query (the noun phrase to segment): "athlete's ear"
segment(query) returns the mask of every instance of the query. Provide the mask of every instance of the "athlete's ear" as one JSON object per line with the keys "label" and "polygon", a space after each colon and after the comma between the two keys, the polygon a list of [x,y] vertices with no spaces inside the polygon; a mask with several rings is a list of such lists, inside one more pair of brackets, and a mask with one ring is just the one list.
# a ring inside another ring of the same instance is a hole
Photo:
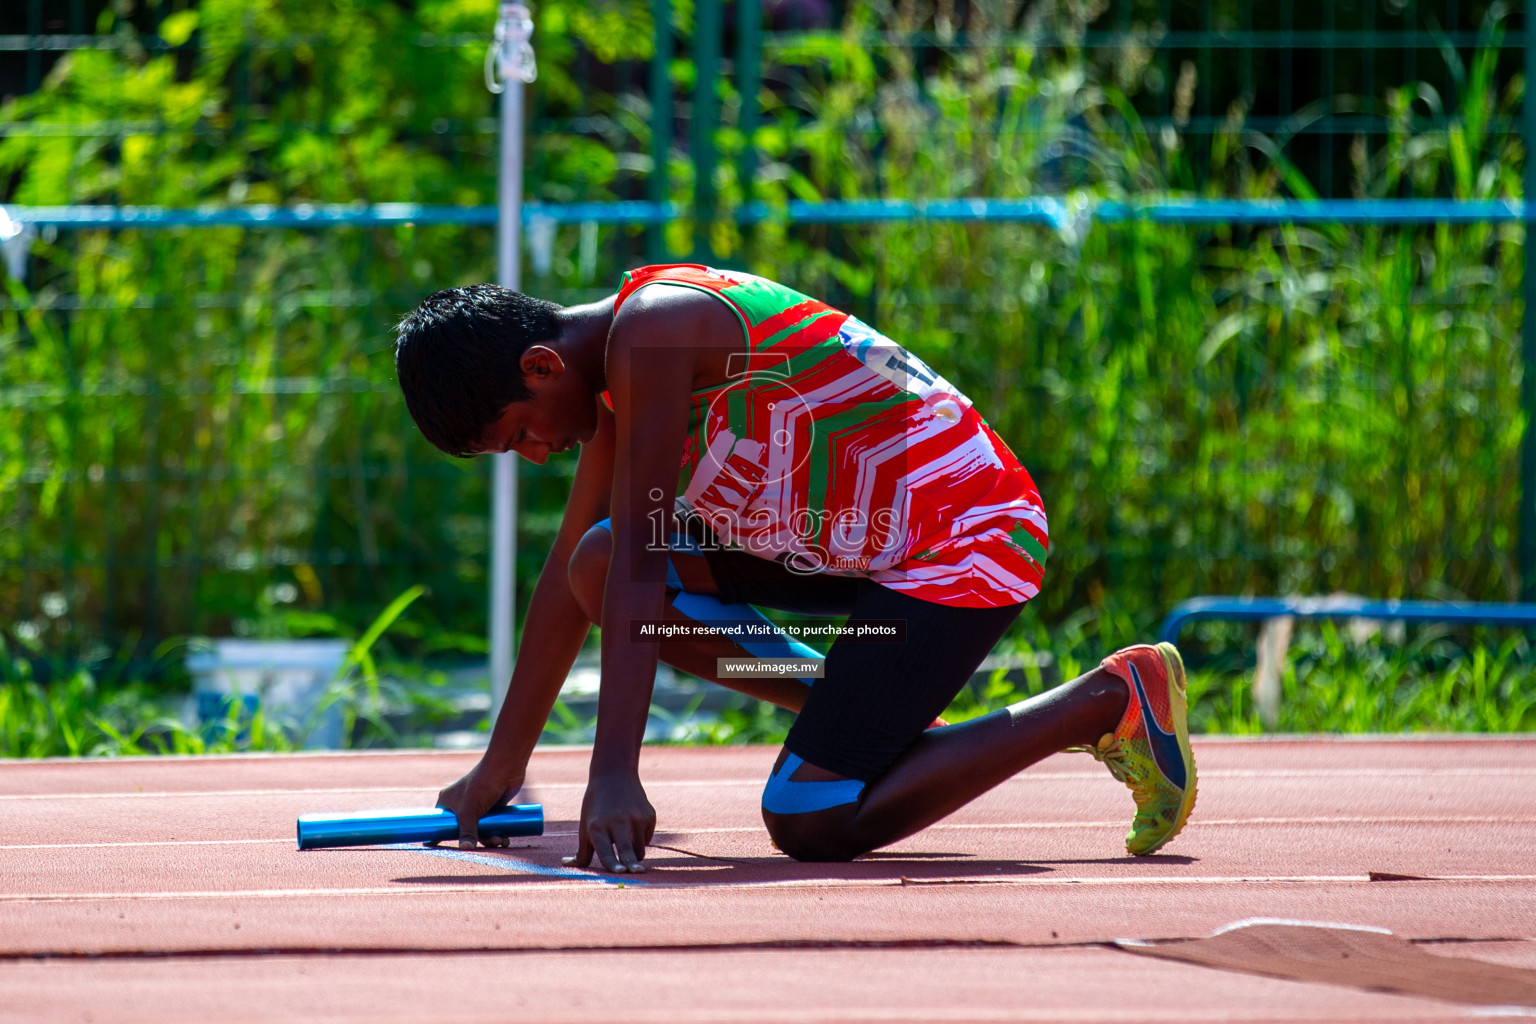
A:
{"label": "athlete's ear", "polygon": [[526,349],[521,358],[519,366],[527,383],[531,387],[552,382],[560,377],[566,368],[560,354],[547,345],[535,344]]}

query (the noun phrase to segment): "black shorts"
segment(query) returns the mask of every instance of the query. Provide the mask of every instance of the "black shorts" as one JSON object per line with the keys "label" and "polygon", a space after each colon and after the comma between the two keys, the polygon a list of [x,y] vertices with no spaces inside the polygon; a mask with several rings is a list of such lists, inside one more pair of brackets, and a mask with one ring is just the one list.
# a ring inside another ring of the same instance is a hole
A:
{"label": "black shorts", "polygon": [[835,639],[826,657],[825,677],[817,680],[785,743],[790,752],[819,767],[870,783],[881,776],[951,702],[1020,613],[1022,604],[993,608],[952,607],[919,600],[860,577],[794,573],[779,563],[738,551],[720,549],[704,551],[722,599],[813,616],[847,616],[849,625],[872,620],[905,620],[905,642]]}

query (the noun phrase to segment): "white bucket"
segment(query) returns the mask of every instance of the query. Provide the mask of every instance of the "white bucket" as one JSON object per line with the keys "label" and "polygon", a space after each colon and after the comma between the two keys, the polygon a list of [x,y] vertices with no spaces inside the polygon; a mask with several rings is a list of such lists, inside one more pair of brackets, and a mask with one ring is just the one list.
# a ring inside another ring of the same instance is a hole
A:
{"label": "white bucket", "polygon": [[351,646],[351,641],[326,639],[262,640],[217,639],[207,648],[189,652],[184,662],[194,681],[190,712],[205,729],[226,721],[233,701],[242,703],[241,718],[246,720],[259,707],[269,721],[302,738],[306,749],[339,749],[342,745],[342,715],[335,705],[319,713],[319,705]]}

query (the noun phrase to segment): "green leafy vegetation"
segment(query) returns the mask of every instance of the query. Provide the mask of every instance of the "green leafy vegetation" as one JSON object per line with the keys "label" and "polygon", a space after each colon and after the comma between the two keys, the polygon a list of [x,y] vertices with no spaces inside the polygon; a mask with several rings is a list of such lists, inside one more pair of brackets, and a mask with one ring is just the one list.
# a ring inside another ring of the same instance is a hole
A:
{"label": "green leafy vegetation", "polygon": [[[1146,117],[1155,53],[1078,47],[1095,5],[1053,4],[1054,46],[878,43],[933,27],[926,7],[853,4],[840,27],[775,37],[765,52],[754,180],[739,180],[741,98],[722,76],[714,259],[826,296],[915,350],[967,392],[1037,477],[1052,523],[1047,585],[1010,640],[1019,651],[1048,652],[1063,679],[1118,644],[1145,639],[1169,605],[1194,593],[1360,593],[1383,597],[1513,599],[1518,475],[1522,225],[1243,227],[1092,222],[1094,203],[1149,194],[1305,199],[1316,192],[1280,133],[1257,131],[1241,95],[1216,103],[1224,126],[1208,136],[1181,129],[1193,92],[1172,97],[1171,121]],[[160,641],[190,635],[358,635],[384,595],[430,586],[380,641],[401,677],[426,679],[414,722],[452,719],[445,669],[484,654],[487,466],[441,458],[414,431],[393,382],[391,322],[431,289],[494,277],[490,230],[442,226],[317,232],[225,229],[66,233],[37,242],[25,285],[7,277],[0,303],[0,636],[7,637],[3,750],[36,754],[292,742],[284,730],[240,721],[212,740],[171,727],[179,669]],[[123,45],[67,54],[38,91],[0,106],[0,200],[19,203],[211,204],[408,201],[477,204],[494,201],[495,106],[480,77],[495,0],[425,0],[410,7],[354,0],[202,0],[159,23],[171,51],[145,48],[122,16],[97,26]],[[652,36],[649,4],[545,1],[537,9],[540,80],[531,92],[528,195],[548,202],[642,197],[653,170],[644,67]],[[1531,728],[1526,649],[1513,641],[1359,650],[1302,632],[1287,670],[1281,728]],[[1453,94],[1408,81],[1338,102],[1386,114],[1388,134],[1353,146],[1345,181],[1357,197],[1518,198],[1523,150],[1500,126],[1518,112],[1524,89],[1488,44],[1467,63],[1447,57]],[[790,199],[1069,196],[1078,212],[1056,228],[1016,224],[738,225],[730,215],[750,195],[777,210]],[[530,247],[525,289],[564,302],[600,298],[628,265],[692,255],[694,224],[680,219],[655,240],[636,227],[561,226]],[[518,593],[525,600],[556,526],[575,457],[523,469]],[[413,705],[383,664],[356,667],[358,742],[405,741],[387,707]],[[1195,672],[1201,728],[1255,728],[1237,666]],[[776,737],[783,717],[753,708],[724,715],[695,738],[715,742]],[[690,201],[694,172],[681,119],[667,165],[671,199]],[[962,710],[998,705],[1038,684],[1001,678]],[[682,59],[670,70],[680,99],[695,73]],[[674,27],[688,35],[692,5],[677,3]]]}
{"label": "green leafy vegetation", "polygon": [[[1536,730],[1536,659],[1525,635],[1454,637],[1439,629],[1422,629],[1407,645],[1391,643],[1376,635],[1362,642],[1352,639],[1346,630],[1327,623],[1302,631],[1293,644],[1282,677],[1280,712],[1274,731],[1285,733],[1322,732],[1472,731],[1519,732]],[[1231,672],[1213,668],[1190,674],[1193,730],[1251,735],[1266,731],[1254,707],[1246,676],[1233,679]]]}
{"label": "green leafy vegetation", "polygon": [[39,659],[9,648],[0,636],[0,757],[111,756],[165,753],[184,754],[298,750],[329,711],[340,712],[343,739],[352,747],[413,745],[425,741],[436,728],[461,716],[444,674],[390,658],[381,665],[377,649],[386,633],[426,590],[416,585],[393,599],[354,641],[317,703],[301,719],[274,716],[258,702],[248,702],[233,694],[222,719],[197,723],[188,711],[184,677],[167,687],[163,677],[179,678],[182,666],[176,659],[190,645],[178,640],[159,645],[147,664],[133,665],[127,649],[101,664],[81,666],[56,657]]}
{"label": "green leafy vegetation", "polygon": [[[1280,717],[1274,730],[1262,726],[1252,700],[1252,631],[1209,625],[1197,640],[1215,641],[1217,649],[1189,673],[1192,732],[1228,734],[1493,731],[1536,732],[1536,655],[1524,634],[1457,636],[1426,627],[1404,644],[1374,636],[1357,641],[1348,630],[1326,623],[1298,629],[1282,678]],[[198,728],[183,722],[182,697],[140,680],[124,680],[109,664],[96,672],[81,668],[44,686],[30,677],[27,660],[4,657],[0,664],[0,756],[15,757],[197,753],[295,749],[303,731],[232,704],[228,719]],[[407,662],[385,664],[370,686],[355,678],[333,687],[333,698],[345,712],[350,746],[415,746],[465,717],[444,674]],[[1007,651],[1024,660],[1023,670],[995,669],[964,690],[944,715],[951,722],[964,721],[1039,693],[1092,667],[1112,647],[1091,623],[1079,622],[1075,629],[1037,636],[1039,648],[1021,639]],[[744,700],[706,716],[677,712],[670,742],[693,745],[782,743],[794,716],[764,703]],[[593,720],[558,701],[545,734],[545,742],[590,742]]]}

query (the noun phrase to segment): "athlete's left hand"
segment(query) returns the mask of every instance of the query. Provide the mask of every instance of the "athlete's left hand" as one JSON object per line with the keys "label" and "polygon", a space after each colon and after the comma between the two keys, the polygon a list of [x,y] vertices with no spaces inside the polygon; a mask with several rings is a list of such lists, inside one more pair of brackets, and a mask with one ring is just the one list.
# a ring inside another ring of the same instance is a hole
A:
{"label": "athlete's left hand", "polygon": [[611,872],[643,872],[646,847],[655,833],[656,814],[645,793],[637,775],[627,774],[613,777],[592,777],[585,792],[579,828],[579,846],[577,855],[563,859],[564,865],[581,868],[588,865],[595,854],[604,869]]}

